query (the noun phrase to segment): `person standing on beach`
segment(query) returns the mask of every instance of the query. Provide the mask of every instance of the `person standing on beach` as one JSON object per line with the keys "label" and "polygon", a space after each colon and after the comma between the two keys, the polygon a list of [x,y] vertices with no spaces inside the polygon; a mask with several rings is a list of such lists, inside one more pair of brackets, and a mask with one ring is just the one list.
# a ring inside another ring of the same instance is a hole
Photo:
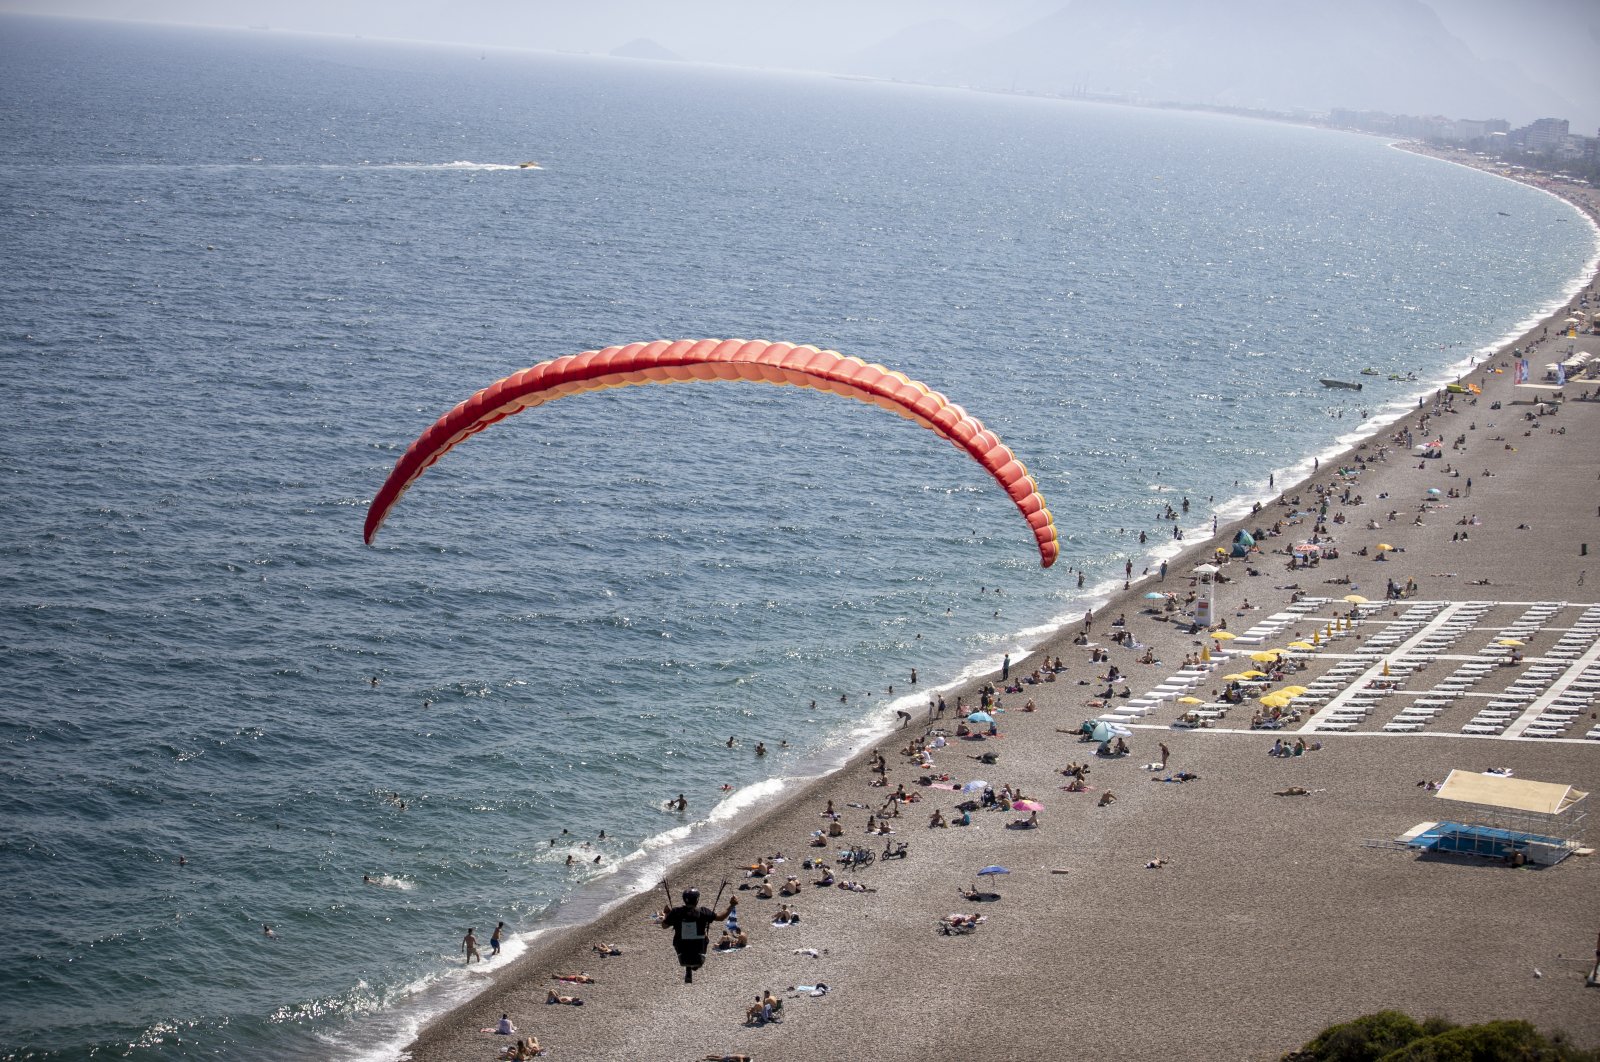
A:
{"label": "person standing on beach", "polygon": [[1003,681],[1009,678],[1010,663],[1010,658],[1009,654],[1005,654],[1003,661],[1002,670],[1002,679]]}
{"label": "person standing on beach", "polygon": [[1164,769],[1166,768],[1170,754],[1168,747],[1163,743],[1159,743],[1159,748],[1161,755],[1160,766]]}
{"label": "person standing on beach", "polygon": [[674,946],[680,964],[684,969],[684,984],[693,983],[693,973],[703,965],[707,950],[709,929],[714,922],[726,920],[737,908],[737,897],[731,897],[727,908],[719,914],[709,908],[700,905],[700,894],[697,889],[689,888],[682,891],[682,905],[668,907],[663,914],[661,925],[674,933]]}
{"label": "person standing on beach", "polygon": [[492,933],[490,942],[491,948],[491,957],[497,957],[501,954],[502,938],[504,927],[504,921],[499,921]]}
{"label": "person standing on beach", "polygon": [[473,960],[483,961],[478,949],[474,928],[469,927],[462,943],[462,950],[466,956],[466,964],[470,964]]}

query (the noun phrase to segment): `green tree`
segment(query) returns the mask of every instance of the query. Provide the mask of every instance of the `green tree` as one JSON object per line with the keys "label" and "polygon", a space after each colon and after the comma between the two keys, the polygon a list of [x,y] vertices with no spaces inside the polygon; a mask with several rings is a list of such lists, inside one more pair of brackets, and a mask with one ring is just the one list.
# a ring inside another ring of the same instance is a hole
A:
{"label": "green tree", "polygon": [[1522,1021],[1496,1021],[1477,1025],[1454,1028],[1431,1036],[1423,1036],[1382,1058],[1382,1062],[1590,1062],[1597,1057],[1596,1052],[1582,1051],[1567,1044],[1559,1037],[1547,1040],[1530,1023]]}
{"label": "green tree", "polygon": [[1285,1057],[1287,1062],[1375,1062],[1424,1035],[1422,1027],[1409,1016],[1397,1011],[1382,1011],[1325,1029],[1299,1051]]}

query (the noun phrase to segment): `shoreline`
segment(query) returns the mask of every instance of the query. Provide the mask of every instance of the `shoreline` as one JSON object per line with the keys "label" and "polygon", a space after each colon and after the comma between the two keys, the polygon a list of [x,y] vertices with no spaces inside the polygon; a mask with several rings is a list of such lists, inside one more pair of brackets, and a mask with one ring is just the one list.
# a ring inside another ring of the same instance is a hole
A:
{"label": "shoreline", "polygon": [[[627,1057],[627,1048],[634,1047],[640,1030],[628,1026],[645,1014],[671,1014],[673,1006],[681,1005],[681,986],[676,984],[676,969],[663,934],[648,923],[648,914],[663,900],[659,891],[640,889],[581,921],[568,924],[558,917],[529,942],[525,953],[494,973],[490,985],[464,1003],[430,1019],[408,1049],[408,1057],[419,1059],[480,1059],[492,1057],[495,1049],[506,1042],[477,1032],[504,1011],[510,1013],[519,1026],[537,1033],[555,1057]],[[817,820],[813,805],[852,794],[851,803],[870,798],[870,790],[861,789],[863,770],[869,751],[862,749],[837,768],[744,809],[736,826],[712,836],[674,863],[670,871],[675,884],[696,880],[703,885],[723,880],[742,855],[744,861],[778,849],[795,855],[794,864],[801,858],[802,824],[814,827]],[[1092,670],[1082,662],[1082,653],[1070,644],[1074,625],[1070,622],[1041,637],[1022,659],[1032,661],[1041,653],[1070,659],[1067,678],[1050,687],[1038,687],[1040,701],[1047,690],[1057,703],[1045,705],[1035,717],[1023,717],[1013,712],[1007,716],[1006,739],[1028,735],[1027,743],[1006,741],[1006,758],[1019,751],[1024,762],[1014,773],[1010,767],[985,769],[1028,784],[1031,792],[1039,783],[1025,776],[1034,761],[1059,760],[1081,754],[1083,747],[1049,736],[1055,726],[1074,726],[1087,710],[1069,705],[1081,699],[1081,689],[1072,684]],[[702,985],[697,978],[697,1002],[706,1002],[711,1012],[710,1025],[720,1032],[721,1039],[702,1038],[703,1048],[699,1053],[733,1049],[736,1042],[752,1053],[768,1056],[780,1041],[791,1045],[810,1044],[806,1050],[814,1052],[818,1043],[826,1044],[847,1009],[852,1012],[847,1023],[860,1035],[871,1036],[873,1014],[855,1016],[854,1008],[865,1003],[870,1011],[874,995],[858,989],[851,1006],[832,996],[819,1000],[803,1000],[790,1005],[804,1015],[792,1015],[788,1022],[771,1030],[748,1030],[739,1025],[734,1009],[708,1002],[726,996],[725,985]],[[846,939],[834,949],[836,954],[849,953],[856,964],[870,968],[885,959],[879,952],[903,947],[918,955],[926,952],[935,963],[942,961],[936,943],[946,943],[958,946],[978,942],[986,953],[1002,934],[994,932],[986,944],[981,936],[959,941],[936,941],[923,924],[928,915],[919,915],[919,939],[913,938],[915,946],[897,936],[893,947],[872,949],[871,943],[884,944],[883,934],[902,930],[891,911],[876,911],[864,916],[874,922],[874,928],[853,934],[844,932]],[[757,937],[764,977],[762,983],[747,979],[738,986],[735,997],[742,997],[767,985],[767,980],[781,988],[796,978],[816,977],[819,961],[804,957],[790,962],[787,945],[792,937],[798,947],[808,947],[811,933],[793,927],[777,931],[758,924]],[[1591,751],[1585,758],[1583,742],[1520,743],[1501,742],[1491,747],[1493,756],[1534,764],[1528,768],[1536,776],[1542,776],[1539,764],[1548,761],[1571,774],[1576,771],[1593,780],[1595,757]],[[1228,731],[1162,731],[1158,734],[1173,745],[1194,743],[1215,746],[1206,750],[1221,770],[1243,770],[1248,758],[1252,763],[1264,743],[1260,735],[1240,738]],[[564,1008],[531,1007],[542,1000],[541,988],[554,984],[547,977],[551,969],[584,969],[601,977],[602,984],[587,992],[595,1005],[580,1011]],[[1227,542],[1237,528],[1255,525],[1276,512],[1276,507],[1267,502],[1259,514],[1247,514],[1228,523],[1220,523],[1216,535],[1190,542],[1170,563],[1174,573],[1168,583],[1187,583],[1177,574],[1208,555],[1216,542]],[[1152,646],[1162,643],[1160,650],[1167,663],[1149,674],[1136,670],[1131,675],[1135,690],[1175,670],[1179,647],[1193,641],[1174,632],[1147,633],[1140,622],[1141,637],[1148,633]],[[865,898],[850,894],[820,893],[807,886],[799,901],[809,915],[814,910],[825,911],[816,921],[836,921],[836,915],[850,910],[852,900],[857,907],[866,907]],[[902,993],[919,999],[943,1000],[943,980],[929,970],[917,969],[915,959],[895,964],[899,977],[915,980],[919,991]],[[1093,808],[1071,809],[1075,821],[1069,829],[1077,829],[1079,842],[1062,850],[1063,855],[1089,850],[1106,843],[1104,832],[1093,827]],[[1096,617],[1122,612],[1136,615],[1141,605],[1140,595],[1154,578],[1133,580],[1129,589],[1111,593],[1104,605],[1095,609]],[[1510,348],[1524,346],[1539,337],[1541,329],[1563,318],[1571,296],[1550,317],[1528,329],[1494,355],[1479,361],[1462,378],[1484,374],[1485,365],[1499,361]],[[755,968],[755,953],[712,957],[707,962],[705,982],[731,981],[723,967]],[[894,867],[895,874],[917,867],[920,874],[962,880],[971,874],[971,867],[932,866],[914,858]],[[1287,593],[1274,593],[1267,579],[1251,581],[1240,579],[1241,588],[1262,603],[1262,614],[1273,607],[1272,600],[1287,600]],[[1368,442],[1389,436],[1428,415],[1427,408],[1405,412],[1392,422],[1377,427]],[[1485,377],[1485,404],[1493,386],[1505,405],[1502,420],[1509,421],[1514,414],[1508,373],[1502,377]],[[1000,1039],[1016,1044],[1029,1033],[1025,1006],[1010,1013],[1015,1016],[1002,1022],[1005,1027]],[[1440,739],[1427,741],[1426,745],[1443,746],[1432,755],[1454,756],[1459,759],[1490,754],[1469,742],[1458,751],[1449,747],[1459,745],[1462,741]],[[914,848],[924,847],[927,837],[916,816],[920,809],[913,804],[910,818],[897,831],[900,837],[910,841]],[[595,939],[626,941],[623,957],[604,960],[587,952],[589,943]],[[1373,478],[1395,478],[1405,471],[1403,459],[1399,464],[1387,464],[1363,474],[1363,490]],[[1048,792],[1043,798],[1047,806],[1046,819],[1054,829],[1058,824],[1049,820],[1064,814],[1056,809],[1067,800],[1058,792]],[[1293,1048],[1315,1033],[1321,1025],[1311,1024],[1291,1043],[1273,1044],[1271,1056]],[[1600,214],[1600,200],[1590,196],[1584,203],[1574,203],[1589,217],[1592,225]],[[985,1040],[979,1039],[964,1046],[960,1051],[979,1057],[1000,1057],[1000,1053],[985,1055]],[[1403,563],[1389,566],[1393,574],[1413,573],[1420,579],[1427,579],[1427,572],[1417,568],[1414,563]],[[959,684],[958,690],[970,700],[986,678],[982,675]],[[1417,741],[1385,735],[1382,742],[1359,741],[1360,746],[1400,744],[1402,751]],[[1158,732],[1141,728],[1135,731],[1136,749],[1151,746]],[[940,888],[932,910],[954,909],[955,898]],[[651,1028],[650,1036],[684,1031],[687,1019],[669,1020],[672,1029]],[[1583,447],[1575,440],[1585,434],[1580,430],[1565,444],[1556,441],[1571,464],[1573,447]],[[1158,979],[1173,987],[1181,980],[1175,970],[1154,971]],[[1516,489],[1504,480],[1497,484],[1483,481],[1478,488],[1480,499],[1491,492],[1490,487]],[[1305,490],[1317,472],[1284,489],[1285,495]],[[895,759],[897,779],[909,782],[915,773]],[[941,770],[967,773],[956,760],[940,761]],[[863,880],[873,880],[886,874],[889,868],[874,868],[862,873]],[[1466,590],[1458,583],[1455,587],[1429,587],[1423,595],[1431,597],[1444,590]],[[1600,274],[1591,273],[1586,285],[1580,285],[1580,290],[1593,291]],[[1128,1051],[1120,1057],[1154,1057],[1142,1048]],[[1591,1022],[1581,1028],[1591,1038],[1600,1037],[1600,1031]],[[1369,444],[1359,443],[1338,451],[1352,456]],[[848,979],[849,970],[842,974],[831,970],[830,985]],[[827,1015],[810,1016],[807,1005],[826,1007]],[[1546,478],[1557,473],[1556,469],[1534,468],[1532,473]],[[1337,537],[1342,541],[1360,536],[1346,528],[1340,530]],[[908,898],[902,894],[904,903],[925,902],[928,898],[917,893]],[[800,1025],[810,1025],[811,1040],[806,1040],[797,1030]],[[880,1046],[880,1057],[917,1057],[890,1052]],[[1565,865],[1548,873],[1552,876],[1566,875],[1572,867]],[[852,832],[859,834],[854,818],[864,817],[864,813],[850,812]],[[1586,587],[1576,592],[1594,601],[1593,591]],[[1347,740],[1342,736],[1328,740],[1330,745],[1343,745]],[[675,1045],[670,1053],[648,1057],[669,1057],[684,1050]],[[1403,538],[1403,530],[1384,531],[1393,538]],[[1357,766],[1348,762],[1340,764],[1341,770],[1358,770]],[[1239,1044],[1228,1044],[1220,1050],[1238,1052]],[[973,848],[971,862],[975,862],[983,849]],[[1022,970],[1029,978],[1040,974],[1037,969]],[[1327,458],[1316,458],[1317,464],[1335,464]],[[1363,517],[1377,509],[1373,506],[1358,513]],[[951,836],[937,836],[938,842],[952,842]],[[1358,1012],[1350,1012],[1338,1020],[1356,1017]],[[957,842],[975,835],[967,834],[953,838]],[[1052,751],[1045,750],[1045,742],[1058,746]],[[893,742],[893,736],[883,739],[886,747]],[[1051,727],[1041,726],[1049,715]],[[616,990],[617,983],[625,986],[620,994]],[[1576,950],[1582,941],[1574,940],[1572,945]],[[1479,534],[1475,542],[1491,536]],[[1120,663],[1124,655],[1119,653],[1115,659]],[[1230,615],[1230,622],[1243,622]],[[907,732],[920,734],[920,727]],[[1044,888],[1052,883],[1045,877]],[[1524,479],[1531,470],[1523,469]],[[1540,585],[1539,591],[1552,588]],[[1239,751],[1247,746],[1249,754]],[[1600,541],[1599,530],[1593,536]],[[1131,782],[1119,782],[1125,788]],[[1365,733],[1351,738],[1365,738]],[[780,1057],[788,1056],[780,1049]]]}

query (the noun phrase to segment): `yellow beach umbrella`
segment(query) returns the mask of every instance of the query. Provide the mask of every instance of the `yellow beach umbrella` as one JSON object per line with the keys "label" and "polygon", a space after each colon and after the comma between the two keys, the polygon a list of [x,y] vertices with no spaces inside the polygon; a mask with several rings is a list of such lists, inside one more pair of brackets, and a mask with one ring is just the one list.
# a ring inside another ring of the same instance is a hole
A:
{"label": "yellow beach umbrella", "polygon": [[1273,693],[1259,699],[1262,704],[1268,707],[1279,708],[1288,707],[1292,698],[1286,696],[1280,693]]}
{"label": "yellow beach umbrella", "polygon": [[1243,673],[1243,677],[1247,679],[1267,678],[1266,673],[1253,669]]}
{"label": "yellow beach umbrella", "polygon": [[1512,638],[1499,639],[1497,644],[1509,647],[1521,647],[1525,645],[1525,642]]}
{"label": "yellow beach umbrella", "polygon": [[1359,594],[1349,594],[1342,599],[1346,602],[1356,604],[1368,603],[1369,599]]}
{"label": "yellow beach umbrella", "polygon": [[1314,646],[1320,646],[1321,634],[1320,630],[1313,630],[1312,641]]}
{"label": "yellow beach umbrella", "polygon": [[1200,699],[1192,696],[1186,696],[1178,699],[1176,703],[1185,704],[1200,704],[1205,702]]}
{"label": "yellow beach umbrella", "polygon": [[1212,638],[1226,641],[1234,639],[1237,636],[1227,631],[1218,631],[1211,634]]}
{"label": "yellow beach umbrella", "polygon": [[1315,648],[1311,643],[1300,641],[1296,641],[1288,643],[1288,648],[1303,651],[1309,651]]}
{"label": "yellow beach umbrella", "polygon": [[1210,662],[1212,658],[1210,647],[1203,647],[1201,651],[1201,659],[1205,662]]}
{"label": "yellow beach umbrella", "polygon": [[1381,551],[1393,551],[1395,548],[1392,544],[1380,543],[1375,548]]}
{"label": "yellow beach umbrella", "polygon": [[1389,660],[1385,659],[1382,666],[1381,674],[1386,677],[1391,675]]}
{"label": "yellow beach umbrella", "polygon": [[1250,658],[1254,661],[1262,663],[1267,663],[1276,661],[1282,654],[1281,650],[1272,649],[1274,650],[1266,650],[1250,654]]}
{"label": "yellow beach umbrella", "polygon": [[1280,691],[1294,698],[1309,692],[1309,688],[1301,685],[1291,685],[1283,687]]}
{"label": "yellow beach umbrella", "polygon": [[1240,681],[1245,680],[1255,673],[1232,673],[1221,676],[1224,681]]}

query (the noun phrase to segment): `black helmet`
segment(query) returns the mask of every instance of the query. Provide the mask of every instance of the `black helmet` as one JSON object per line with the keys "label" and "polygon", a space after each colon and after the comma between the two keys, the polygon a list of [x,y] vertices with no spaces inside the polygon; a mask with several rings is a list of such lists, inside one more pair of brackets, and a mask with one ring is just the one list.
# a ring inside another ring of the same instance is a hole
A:
{"label": "black helmet", "polygon": [[686,905],[693,905],[697,904],[700,898],[700,894],[698,890],[694,888],[689,888],[682,891],[682,899]]}

